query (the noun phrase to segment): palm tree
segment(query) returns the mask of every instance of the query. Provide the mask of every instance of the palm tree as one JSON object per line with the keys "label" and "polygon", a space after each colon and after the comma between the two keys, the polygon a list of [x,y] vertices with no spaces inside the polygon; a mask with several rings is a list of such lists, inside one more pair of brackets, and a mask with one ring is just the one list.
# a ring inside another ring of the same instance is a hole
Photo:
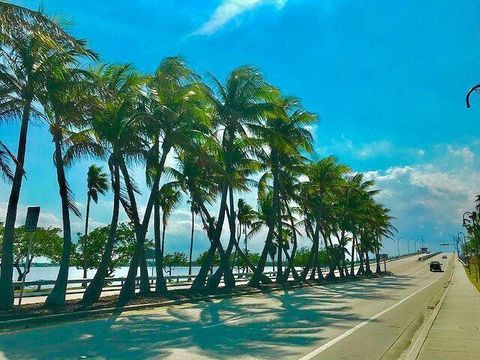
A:
{"label": "palm tree", "polygon": [[65,299],[72,243],[71,236],[70,211],[80,218],[81,215],[73,200],[73,196],[67,181],[64,160],[65,142],[72,128],[81,124],[88,108],[89,98],[83,86],[82,72],[68,67],[60,67],[53,70],[45,85],[45,96],[41,98],[46,118],[55,148],[54,155],[54,163],[56,170],[62,208],[63,232],[63,247],[60,267],[54,287],[46,299],[46,306],[59,306],[64,304]]}
{"label": "palm tree", "polygon": [[[85,53],[85,42],[74,38],[63,29],[60,23],[62,19],[56,18],[55,20],[50,18],[40,10],[34,10],[18,5],[3,1],[0,1],[0,45],[3,43],[8,43],[29,33],[34,32],[41,34],[42,36],[51,40],[60,48],[67,49],[73,49],[81,53]],[[92,55],[94,53],[88,52]]]}
{"label": "palm tree", "polygon": [[166,293],[166,283],[163,277],[163,259],[165,252],[165,237],[168,221],[171,215],[182,199],[182,194],[181,190],[177,188],[175,183],[165,183],[160,189],[158,193],[158,203],[161,210],[161,220],[162,224],[161,243],[160,240],[159,227],[155,226],[155,244],[156,266],[157,278],[155,291],[158,293]]}
{"label": "palm tree", "polygon": [[[302,198],[301,205],[305,217],[306,231],[312,242],[312,246],[309,261],[302,274],[304,280],[311,269],[312,271],[310,278],[315,279],[315,271],[317,271],[319,278],[323,277],[321,270],[318,256],[318,252],[320,248],[320,234],[324,237],[324,244],[328,252],[328,244],[326,240],[327,229],[321,225],[325,223],[326,215],[327,197],[345,186],[344,177],[350,170],[346,165],[338,163],[335,157],[330,156],[305,166],[305,173],[309,180],[302,183],[301,198]],[[332,266],[330,266],[330,276],[332,276]]]}
{"label": "palm tree", "polygon": [[271,179],[272,199],[272,210],[271,214],[273,218],[269,223],[269,229],[264,248],[261,255],[259,264],[250,281],[250,285],[259,286],[259,277],[263,271],[275,231],[277,235],[277,281],[282,281],[283,277],[282,268],[282,254],[286,248],[283,240],[282,195],[286,195],[287,180],[291,179],[288,175],[288,167],[296,162],[304,160],[302,153],[311,151],[313,139],[306,126],[315,120],[315,116],[303,110],[298,100],[294,98],[283,97],[277,89],[269,88],[269,100],[274,109],[269,113],[265,124],[251,126],[253,133],[268,147],[268,151],[259,151],[257,155],[267,170]]}
{"label": "palm tree", "polygon": [[[210,120],[204,106],[205,92],[204,86],[198,82],[198,77],[178,58],[167,58],[160,65],[153,76],[149,79],[146,99],[142,105],[148,135],[152,140],[146,169],[152,173],[151,190],[142,222],[135,220],[137,239],[135,252],[131,260],[126,280],[122,287],[119,298],[119,303],[125,303],[133,297],[135,292],[135,281],[138,264],[142,257],[145,238],[153,207],[157,204],[160,180],[164,171],[166,158],[172,149],[176,151],[185,148],[192,149],[199,135],[199,131],[209,124]],[[129,196],[131,209],[135,215],[137,211],[134,196],[134,192],[130,185],[126,182],[127,191]],[[149,291],[148,278],[148,273],[141,271],[141,292]],[[126,167],[122,171],[126,177]]]}
{"label": "palm tree", "polygon": [[[136,125],[132,120],[134,116],[139,90],[143,83],[143,78],[128,65],[104,65],[89,71],[88,75],[95,88],[95,97],[92,109],[85,128],[70,136],[69,141],[70,146],[67,151],[65,157],[67,162],[71,162],[77,158],[94,156],[107,159],[111,177],[111,185],[113,192],[113,208],[108,237],[97,272],[85,291],[82,302],[86,304],[91,304],[99,299],[107,275],[114,247],[121,200],[125,200],[123,196],[121,181],[121,168],[124,164],[124,159],[137,159],[142,156],[142,151],[144,140]],[[124,181],[129,180],[124,177]]]}
{"label": "palm tree", "polygon": [[83,48],[83,42],[75,41],[75,47],[68,46],[69,40],[74,38],[64,35],[65,42],[60,41],[58,31],[53,35],[49,32],[42,32],[43,25],[38,24],[33,17],[29,23],[33,31],[20,31],[8,25],[15,24],[22,13],[27,17],[28,10],[12,8],[2,2],[0,6],[7,12],[2,14],[0,58],[2,65],[0,69],[0,118],[5,119],[20,118],[21,122],[16,158],[17,162],[12,182],[12,186],[7,211],[2,249],[2,258],[0,280],[0,308],[10,308],[13,303],[12,273],[14,229],[20,192],[23,178],[28,130],[28,126],[32,117],[43,117],[40,109],[36,107],[45,91],[45,84],[54,70],[72,62],[79,54],[94,56]]}
{"label": "palm tree", "polygon": [[173,183],[184,192],[189,194],[190,199],[191,223],[191,233],[189,255],[189,276],[192,272],[192,259],[195,219],[195,215],[202,215],[202,206],[206,204],[210,205],[214,202],[217,185],[211,175],[213,161],[204,144],[204,149],[200,146],[195,152],[189,151],[181,151],[176,158],[176,168],[168,168],[167,170],[174,179]]}
{"label": "palm tree", "polygon": [[188,275],[192,275],[192,265],[193,257],[192,259],[193,253],[194,238],[195,226],[195,215],[199,213],[199,208],[194,201],[189,201],[190,206],[191,218],[191,232],[190,236],[189,257],[189,262]]}
{"label": "palm tree", "polygon": [[[206,274],[217,248],[220,255],[221,263],[215,274],[209,280],[208,287],[217,287],[223,274],[226,287],[235,287],[235,282],[229,264],[229,257],[236,242],[236,224],[234,191],[244,188],[244,192],[249,189],[243,185],[249,180],[245,176],[255,170],[246,163],[252,163],[248,158],[248,149],[255,146],[249,139],[248,130],[255,124],[259,124],[269,104],[264,101],[268,91],[262,76],[255,68],[248,66],[242,66],[232,71],[224,84],[214,77],[211,77],[216,91],[211,93],[211,100],[215,110],[215,126],[221,148],[218,159],[223,162],[224,180],[223,189],[221,189],[220,212],[218,218],[218,228],[212,244],[213,248],[208,252],[209,256],[203,265],[194,283],[195,287],[202,287],[205,280]],[[219,240],[227,207],[228,211],[227,219],[229,224],[230,234],[229,242],[224,257],[222,245]]]}
{"label": "palm tree", "polygon": [[[98,202],[98,194],[105,195],[109,188],[109,183],[108,174],[104,173],[102,167],[92,165],[88,168],[87,175],[87,205],[86,210],[85,221],[84,236],[87,237],[88,233],[91,199],[97,204]],[[85,255],[85,247],[83,250],[84,265],[83,268],[83,278],[86,279],[87,277],[87,270]],[[84,247],[87,245],[84,243]]]}
{"label": "palm tree", "polygon": [[247,236],[248,230],[251,226],[255,218],[255,212],[252,206],[247,203],[244,199],[240,198],[239,197],[237,205],[237,215],[238,223],[239,230],[238,228],[239,237],[243,232],[245,249],[245,253],[248,254],[248,241]]}

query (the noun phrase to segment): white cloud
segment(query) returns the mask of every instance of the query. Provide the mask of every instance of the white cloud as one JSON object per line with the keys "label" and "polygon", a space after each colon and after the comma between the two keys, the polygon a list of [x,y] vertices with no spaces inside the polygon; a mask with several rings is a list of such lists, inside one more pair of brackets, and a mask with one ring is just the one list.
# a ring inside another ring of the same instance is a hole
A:
{"label": "white cloud", "polygon": [[286,4],[287,0],[223,0],[222,2],[215,10],[208,20],[204,24],[192,34],[197,35],[209,35],[214,33],[236,17],[258,6],[267,4],[274,5],[280,9]]}
{"label": "white cloud", "polygon": [[425,156],[425,149],[401,147],[395,145],[388,140],[382,139],[364,143],[356,143],[352,140],[348,138],[343,134],[341,134],[340,139],[334,139],[331,144],[321,149],[320,153],[331,154],[329,153],[338,154],[349,154],[358,159],[363,160],[381,157],[384,158],[389,158],[395,156],[404,155],[417,158],[421,158]]}
{"label": "white cloud", "polygon": [[435,157],[428,163],[418,163],[405,166],[394,166],[384,170],[377,170],[364,173],[365,177],[376,181],[377,188],[383,189],[377,198],[392,210],[392,215],[396,217],[395,224],[401,235],[418,235],[423,234],[432,247],[438,246],[442,239],[446,240],[446,233],[455,233],[460,230],[462,213],[473,206],[474,198],[480,190],[480,172],[473,163],[474,155],[470,148],[464,147],[459,148],[448,145],[439,145],[436,149]]}

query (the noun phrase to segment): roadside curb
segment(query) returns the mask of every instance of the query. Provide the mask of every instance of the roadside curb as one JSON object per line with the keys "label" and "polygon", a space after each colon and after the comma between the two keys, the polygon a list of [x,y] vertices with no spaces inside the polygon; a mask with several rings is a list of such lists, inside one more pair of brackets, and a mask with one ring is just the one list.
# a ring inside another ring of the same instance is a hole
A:
{"label": "roadside curb", "polygon": [[442,307],[445,300],[449,292],[451,287],[455,269],[455,259],[452,263],[452,271],[450,277],[447,281],[448,284],[440,299],[436,305],[434,310],[427,321],[423,324],[421,332],[419,336],[415,342],[410,348],[405,359],[406,360],[416,360],[418,357],[433,324],[436,319],[439,312]]}

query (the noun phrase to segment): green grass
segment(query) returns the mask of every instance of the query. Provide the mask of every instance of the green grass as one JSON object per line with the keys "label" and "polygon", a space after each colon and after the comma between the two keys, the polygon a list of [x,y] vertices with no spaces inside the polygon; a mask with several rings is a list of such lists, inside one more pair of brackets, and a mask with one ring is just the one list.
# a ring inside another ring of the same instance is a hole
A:
{"label": "green grass", "polygon": [[[476,281],[476,265],[472,264],[470,264],[469,267],[467,266],[464,267],[467,275],[470,280],[475,287],[476,287],[479,292],[480,290],[480,281]],[[480,280],[480,276],[479,275],[479,280]],[[469,268],[470,266],[470,270]]]}

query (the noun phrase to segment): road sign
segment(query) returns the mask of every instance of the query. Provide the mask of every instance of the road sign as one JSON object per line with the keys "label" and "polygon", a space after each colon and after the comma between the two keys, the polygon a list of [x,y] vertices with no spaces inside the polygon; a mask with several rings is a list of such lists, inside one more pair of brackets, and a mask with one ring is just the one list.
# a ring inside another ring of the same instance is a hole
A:
{"label": "road sign", "polygon": [[27,214],[25,222],[25,230],[28,232],[32,232],[36,230],[38,222],[40,211],[40,207],[28,207],[27,212]]}

